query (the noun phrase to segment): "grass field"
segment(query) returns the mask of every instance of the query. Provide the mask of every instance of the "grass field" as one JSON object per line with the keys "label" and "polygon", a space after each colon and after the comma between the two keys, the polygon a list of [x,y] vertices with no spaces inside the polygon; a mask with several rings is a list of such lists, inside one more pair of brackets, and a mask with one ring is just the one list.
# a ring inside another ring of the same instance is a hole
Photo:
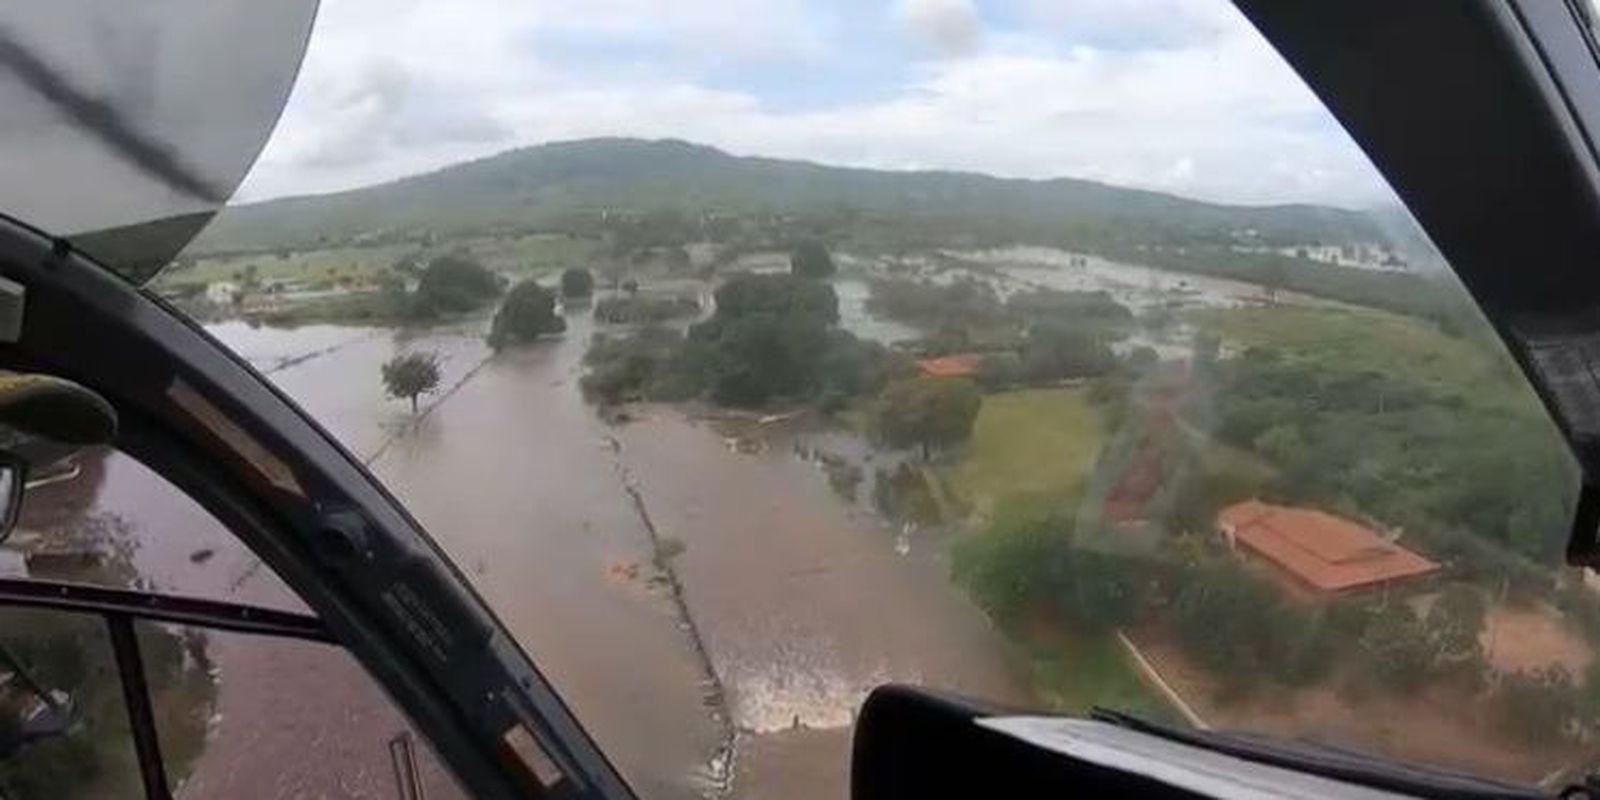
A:
{"label": "grass field", "polygon": [[601,244],[596,240],[576,238],[561,234],[532,234],[512,237],[499,237],[469,240],[467,246],[480,260],[493,269],[522,274],[540,275],[574,266],[593,266],[590,262],[595,259]]}
{"label": "grass field", "polygon": [[1076,490],[1096,459],[1106,434],[1099,412],[1088,403],[1085,389],[1033,389],[986,395],[962,459],[945,472],[949,487],[979,514],[990,514],[998,501],[1009,495],[1066,495]]}
{"label": "grass field", "polygon": [[1448,336],[1426,321],[1375,310],[1274,306],[1256,308],[1196,311],[1190,318],[1198,325],[1215,331],[1228,341],[1242,347],[1268,347],[1286,352],[1315,353],[1318,358],[1382,372],[1397,371],[1434,386],[1451,388],[1476,387],[1492,372],[1502,375],[1512,364],[1486,328],[1464,338]]}
{"label": "grass field", "polygon": [[311,283],[345,277],[366,280],[388,269],[404,257],[420,254],[424,257],[456,249],[466,249],[489,268],[518,275],[542,275],[570,266],[588,266],[598,250],[599,242],[557,234],[530,234],[510,236],[475,237],[450,240],[425,249],[409,244],[336,247],[312,250],[285,250],[281,254],[273,253],[201,258],[184,268],[165,271],[158,281],[167,285],[239,280],[247,266],[254,265],[261,280],[284,280]]}
{"label": "grass field", "polygon": [[199,259],[187,268],[167,270],[161,277],[162,282],[187,282],[210,283],[216,281],[237,281],[248,266],[255,265],[261,280],[313,281],[339,276],[365,277],[386,269],[415,248],[405,245],[387,245],[374,247],[346,247],[301,251],[285,251],[282,257],[276,254],[261,254]]}
{"label": "grass field", "polygon": [[1035,688],[1044,704],[1053,712],[1080,715],[1097,706],[1131,713],[1155,721],[1179,722],[1182,718],[1159,694],[1144,683],[1135,667],[1111,634],[1052,636],[1049,642],[1034,642],[1026,645]]}

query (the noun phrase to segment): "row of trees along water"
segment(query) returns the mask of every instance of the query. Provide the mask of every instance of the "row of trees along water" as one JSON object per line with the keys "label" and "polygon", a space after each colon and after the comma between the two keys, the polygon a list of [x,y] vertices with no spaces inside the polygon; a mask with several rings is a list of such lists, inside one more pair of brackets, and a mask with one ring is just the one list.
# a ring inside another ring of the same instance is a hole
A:
{"label": "row of trees along water", "polygon": [[[1511,675],[1493,675],[1478,643],[1489,601],[1508,596],[1552,604],[1600,644],[1600,612],[1591,598],[1550,573],[1571,499],[1556,488],[1572,485],[1561,445],[1505,358],[1457,309],[1440,310],[1440,290],[1428,288],[1405,332],[1446,341],[1448,356],[1427,356],[1425,369],[1404,361],[1417,355],[1380,338],[1351,340],[1350,329],[1373,325],[1371,317],[1266,309],[1328,333],[1341,347],[1252,345],[1218,358],[1213,334],[1206,374],[1206,440],[1250,454],[1269,468],[1242,470],[1184,447],[1169,455],[1173,490],[1158,522],[1168,535],[1138,557],[1094,547],[1096,531],[1080,532],[1082,496],[1061,496],[1000,511],[955,550],[955,576],[1002,626],[1013,633],[1043,624],[1082,633],[1158,622],[1196,663],[1214,670],[1227,700],[1244,698],[1272,684],[1290,687],[1332,683],[1356,697],[1442,685],[1491,697],[1503,728],[1531,740],[1600,725],[1600,675],[1571,675],[1558,668]],[[584,393],[598,404],[699,399],[726,406],[804,405],[853,415],[860,429],[887,447],[910,449],[925,461],[961,447],[991,392],[1085,381],[1108,427],[1127,422],[1134,385],[1161,367],[1152,350],[1111,346],[1131,332],[1170,322],[1137,315],[1104,293],[1031,289],[1000,297],[987,282],[968,278],[942,282],[890,276],[873,280],[868,310],[928,331],[913,347],[896,349],[860,339],[839,327],[839,300],[828,280],[835,270],[826,248],[808,242],[793,251],[788,273],[728,274],[716,288],[714,314],[683,329],[656,323],[698,312],[698,304],[659,309],[636,285],[624,286],[596,306],[596,315],[633,329],[595,335],[585,357]],[[1253,496],[1319,507],[1405,529],[1419,548],[1445,566],[1443,588],[1424,606],[1387,596],[1345,599],[1312,609],[1293,603],[1217,548],[1209,532],[1220,507]],[[490,342],[499,348],[563,330],[554,293],[528,280],[512,288],[490,328]],[[411,354],[385,369],[385,381],[396,396],[414,398],[438,385],[438,369],[425,354]],[[983,356],[971,378],[921,378],[914,359],[975,352]],[[468,306],[461,289],[442,292],[422,282],[406,306],[445,313]],[[570,305],[594,293],[593,275],[575,268],[562,274],[558,290]],[[468,272],[459,258],[430,264],[458,278]],[[498,293],[477,277],[464,281],[480,299]]]}

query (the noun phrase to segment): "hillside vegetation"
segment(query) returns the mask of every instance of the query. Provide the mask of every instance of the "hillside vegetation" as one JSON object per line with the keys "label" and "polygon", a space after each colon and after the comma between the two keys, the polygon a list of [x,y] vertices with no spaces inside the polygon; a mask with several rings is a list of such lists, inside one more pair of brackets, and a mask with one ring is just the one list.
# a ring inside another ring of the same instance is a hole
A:
{"label": "hillside vegetation", "polygon": [[284,199],[229,208],[201,235],[192,253],[311,247],[341,241],[413,239],[543,226],[564,231],[602,214],[669,212],[694,218],[706,215],[766,215],[778,219],[800,217],[862,242],[888,246],[905,241],[956,245],[1016,241],[1102,243],[1224,241],[1245,231],[1267,243],[1375,241],[1379,239],[1377,221],[1361,212],[1311,205],[1231,206],[1068,178],[1045,180],[1004,179],[970,173],[842,168],[798,161],[734,156],[713,148],[674,140],[606,139],[563,142],[519,149],[389,183],[335,194]]}

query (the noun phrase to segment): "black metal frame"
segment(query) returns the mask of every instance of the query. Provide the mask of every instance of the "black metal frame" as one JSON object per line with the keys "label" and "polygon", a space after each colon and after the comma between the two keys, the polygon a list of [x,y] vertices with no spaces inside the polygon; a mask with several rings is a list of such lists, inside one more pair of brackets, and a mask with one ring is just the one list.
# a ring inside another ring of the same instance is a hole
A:
{"label": "black metal frame", "polygon": [[252,634],[297,639],[337,645],[337,641],[320,620],[312,616],[228,602],[73,583],[25,579],[0,579],[0,607],[24,607],[100,616],[106,624],[147,800],[172,800],[165,770],[143,661],[134,627],[135,621],[144,620]]}
{"label": "black metal frame", "polygon": [[0,578],[0,606],[22,606],[94,614],[105,617],[126,616],[173,624],[192,625],[241,633],[285,637],[334,644],[339,643],[317,617],[297,613],[221,601],[75,583],[27,579]]}
{"label": "black metal frame", "polygon": [[[632,791],[471,584],[370,472],[289,398],[193,322],[75,251],[71,244],[0,216],[0,275],[26,287],[26,316],[20,341],[0,344],[0,368],[56,374],[96,390],[117,408],[120,426],[116,446],[162,476],[209,511],[288,585],[386,692],[470,794],[485,797],[562,796],[630,799]],[[561,773],[555,782],[543,782],[505,741],[520,730],[528,734]]]}
{"label": "black metal frame", "polygon": [[1583,472],[1583,500],[1574,521],[1566,557],[1572,565],[1600,566],[1600,537],[1595,528],[1600,495],[1600,383],[1591,364],[1598,363],[1600,274],[1593,266],[1600,244],[1600,81],[1592,34],[1569,0],[1339,0],[1234,0],[1235,4],[1290,63],[1375,164],[1442,253],[1514,357],[1565,437]]}
{"label": "black metal frame", "polygon": [[29,473],[29,465],[26,459],[9,452],[0,452],[0,474],[10,473],[10,480],[4,487],[0,487],[0,502],[4,502],[4,507],[0,509],[0,543],[7,538],[15,526],[19,518]]}

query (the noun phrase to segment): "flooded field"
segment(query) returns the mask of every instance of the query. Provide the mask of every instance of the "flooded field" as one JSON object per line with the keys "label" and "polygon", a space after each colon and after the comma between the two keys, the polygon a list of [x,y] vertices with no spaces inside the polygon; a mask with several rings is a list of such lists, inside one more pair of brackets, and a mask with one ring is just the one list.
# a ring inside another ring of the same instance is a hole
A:
{"label": "flooded field", "polygon": [[[644,797],[807,797],[845,793],[849,723],[866,690],[885,680],[919,681],[1013,701],[1023,692],[981,615],[949,583],[939,562],[895,554],[893,533],[872,515],[837,498],[816,470],[782,443],[758,457],[731,451],[718,431],[664,407],[620,429],[599,422],[576,389],[589,321],[574,314],[566,337],[492,358],[472,328],[408,336],[380,330],[317,326],[291,331],[223,324],[212,332],[262,370],[383,478],[465,571]],[[220,684],[206,749],[183,784],[182,797],[293,797],[327,784],[353,795],[377,794],[392,780],[386,746],[406,725],[347,657],[326,648],[241,636],[211,636],[208,652]],[[95,513],[116,515],[142,578],[165,590],[291,608],[299,601],[197,506],[133,460],[112,452],[98,459],[89,503]],[[440,352],[444,377],[419,419],[382,393],[377,366],[396,352],[415,348]],[[657,559],[665,541],[681,542],[682,554]],[[680,597],[662,568],[675,568]]]}
{"label": "flooded field", "polygon": [[[922,531],[916,547],[863,502],[843,500],[807,452],[819,446],[860,459],[866,448],[846,435],[792,430],[772,432],[755,452],[730,446],[726,430],[670,406],[648,406],[628,423],[608,427],[583,400],[577,386],[591,325],[587,311],[573,311],[565,336],[490,358],[476,323],[418,334],[330,325],[281,330],[225,322],[211,332],[264,372],[385,481],[456,561],[643,797],[841,797],[847,792],[849,726],[865,693],[884,681],[916,682],[1011,704],[1029,704],[1028,689],[987,621],[950,581],[941,543]],[[221,682],[207,745],[181,795],[187,797],[294,797],[330,784],[352,797],[378,793],[392,781],[386,747],[406,726],[347,657],[326,649],[232,635],[212,638],[209,653]],[[91,505],[120,519],[142,578],[167,590],[294,608],[299,602],[200,509],[132,460],[111,453],[98,464]],[[377,369],[390,356],[413,348],[440,353],[443,380],[415,418],[405,403],[384,397]],[[917,330],[867,313],[863,279],[836,282],[845,327],[882,342],[911,338]],[[1013,282],[1105,289],[1105,282],[1070,276],[1051,283],[1046,267],[1009,263],[1002,272]],[[1147,276],[1118,274],[1130,293],[1177,291]],[[1202,286],[1194,290],[1219,302],[1236,288]],[[263,763],[299,765],[268,775]],[[440,795],[451,787],[435,770]]]}
{"label": "flooded field", "polygon": [[848,735],[855,711],[871,687],[889,681],[918,683],[1010,703],[1027,702],[1022,683],[1002,657],[1000,642],[982,617],[951,584],[936,559],[897,554],[894,533],[874,516],[841,502],[815,468],[796,459],[780,435],[761,453],[745,454],[728,447],[709,425],[692,423],[672,409],[656,409],[618,431],[622,456],[661,537],[683,545],[673,564],[684,585],[689,612],[703,636],[711,662],[726,688],[729,710],[739,732],[738,795],[753,797],[841,797],[847,794]]}

